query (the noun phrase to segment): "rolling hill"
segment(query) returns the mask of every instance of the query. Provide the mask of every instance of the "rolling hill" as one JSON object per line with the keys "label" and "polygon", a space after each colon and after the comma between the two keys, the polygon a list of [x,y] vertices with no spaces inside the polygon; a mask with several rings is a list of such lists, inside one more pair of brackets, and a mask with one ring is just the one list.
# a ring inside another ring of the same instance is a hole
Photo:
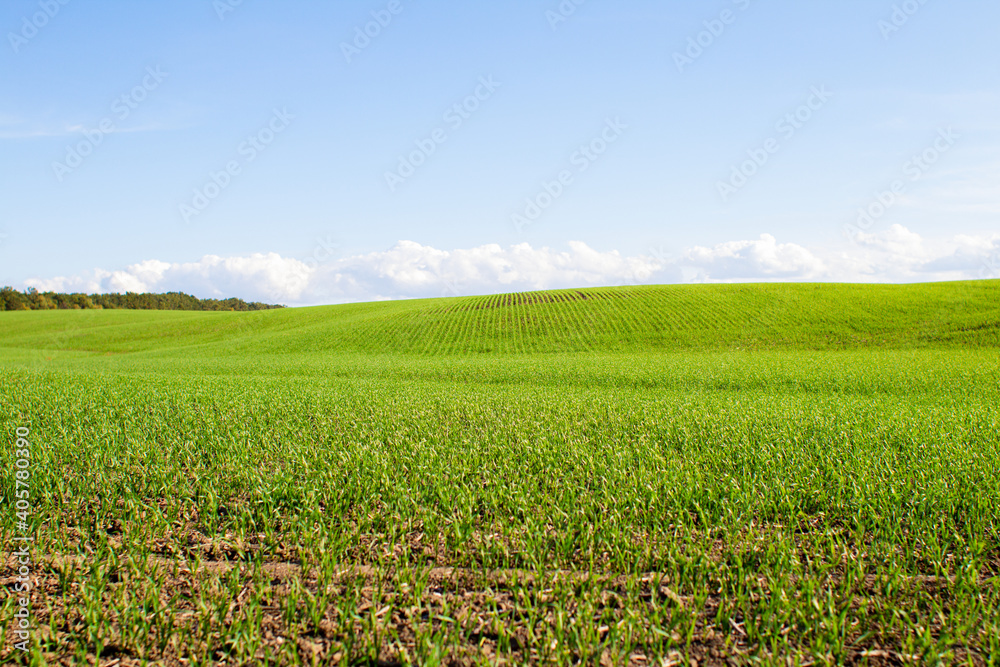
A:
{"label": "rolling hill", "polygon": [[750,349],[960,348],[1000,346],[1000,280],[906,285],[805,284],[684,285],[601,288],[355,304],[246,313],[131,311],[53,311],[0,313],[1,348],[108,353],[178,350],[199,346],[199,354],[346,352],[432,356],[493,353],[508,354],[563,352],[630,352],[683,350]]}

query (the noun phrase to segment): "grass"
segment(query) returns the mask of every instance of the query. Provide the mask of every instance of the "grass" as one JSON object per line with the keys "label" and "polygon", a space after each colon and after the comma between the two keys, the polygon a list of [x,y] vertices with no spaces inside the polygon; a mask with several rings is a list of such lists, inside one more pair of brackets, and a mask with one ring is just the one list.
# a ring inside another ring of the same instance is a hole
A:
{"label": "grass", "polygon": [[[4,313],[0,320],[0,419],[7,440],[0,463],[13,472],[15,428],[30,426],[34,574],[32,651],[24,656],[5,635],[0,659],[15,661],[195,664],[457,663],[664,664],[996,664],[1000,657],[1000,509],[1000,284],[982,282],[907,286],[768,285],[625,288],[371,304],[253,313],[54,312]],[[15,535],[12,474],[3,474],[3,544]],[[14,560],[6,560],[4,578],[14,577]],[[16,607],[8,593],[3,618]]]}

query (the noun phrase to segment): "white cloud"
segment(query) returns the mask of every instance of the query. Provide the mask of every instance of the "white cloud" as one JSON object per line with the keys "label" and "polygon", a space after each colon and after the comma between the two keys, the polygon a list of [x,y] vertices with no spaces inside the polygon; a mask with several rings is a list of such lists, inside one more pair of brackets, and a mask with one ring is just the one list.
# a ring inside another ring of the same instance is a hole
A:
{"label": "white cloud", "polygon": [[98,269],[79,276],[26,280],[25,284],[43,291],[120,292],[156,292],[179,291],[191,293],[203,298],[222,298],[238,296],[247,300],[258,300],[295,302],[300,300],[309,284],[311,271],[306,264],[296,259],[284,258],[275,253],[226,258],[209,255],[196,262],[188,263],[169,263],[156,260],[148,260],[117,271]]}
{"label": "white cloud", "polygon": [[774,279],[813,279],[821,277],[825,270],[825,262],[804,247],[790,243],[780,245],[772,235],[762,234],[758,241],[736,241],[719,244],[711,248],[696,246],[685,253],[683,262],[697,271],[698,279],[702,281],[720,281]]}
{"label": "white cloud", "polygon": [[[0,140],[18,140],[40,138],[66,137],[71,139],[86,140],[85,131],[95,132],[100,124],[92,122],[87,124],[77,123],[45,123],[33,120],[29,122],[10,116],[0,115]],[[171,129],[169,125],[159,122],[154,122],[141,125],[122,126],[121,121],[114,117],[107,118],[115,121],[113,129],[109,131],[102,131],[103,134],[139,133],[161,131]]]}
{"label": "white cloud", "polygon": [[995,266],[1000,259],[1000,235],[984,236],[958,235],[950,239],[934,239],[928,240],[896,223],[883,232],[872,234],[860,234],[856,237],[857,253],[843,258],[834,266],[835,271],[857,281],[891,281],[895,282],[1000,278],[1000,271]]}
{"label": "white cloud", "polygon": [[154,292],[181,291],[212,298],[237,296],[246,300],[300,305],[490,293],[623,284],[697,282],[788,281],[895,282],[1000,277],[1000,235],[980,236],[959,235],[949,240],[928,241],[898,224],[882,232],[859,235],[854,246],[838,251],[809,249],[794,243],[779,243],[772,235],[762,234],[759,239],[727,242],[710,247],[696,246],[671,259],[651,252],[651,256],[623,256],[617,251],[600,252],[579,241],[568,242],[567,249],[534,248],[525,242],[506,248],[492,244],[467,249],[443,250],[403,240],[388,250],[318,262],[283,257],[275,253],[225,258],[209,254],[196,262],[178,263],[149,260],[115,271],[100,269],[76,276],[26,280],[25,284],[41,290],[97,292]]}
{"label": "white cloud", "polygon": [[863,247],[906,258],[914,262],[927,254],[923,244],[923,240],[921,236],[898,224],[893,224],[887,231],[876,234],[861,233],[857,235],[856,242]]}
{"label": "white cloud", "polygon": [[557,251],[547,248],[534,249],[527,242],[506,248],[493,244],[467,249],[444,251],[410,241],[401,241],[389,250],[336,260],[319,266],[313,274],[310,287],[313,302],[333,302],[408,297],[425,297],[510,291],[522,291],[609,284],[641,280],[664,267],[662,263],[649,258],[624,258],[616,251],[598,252],[581,242],[569,242],[569,251]]}

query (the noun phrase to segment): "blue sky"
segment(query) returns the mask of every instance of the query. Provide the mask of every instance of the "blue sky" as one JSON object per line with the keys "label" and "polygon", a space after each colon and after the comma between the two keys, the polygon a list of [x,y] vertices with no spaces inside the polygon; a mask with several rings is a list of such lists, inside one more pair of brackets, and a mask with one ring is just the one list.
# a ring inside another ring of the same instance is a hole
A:
{"label": "blue sky", "polygon": [[510,2],[183,0],[171,1],[9,0],[0,10],[0,283],[88,291],[173,290],[302,304],[604,284],[754,280],[916,281],[1000,276],[1000,5],[992,1],[728,0],[697,2],[515,0]]}

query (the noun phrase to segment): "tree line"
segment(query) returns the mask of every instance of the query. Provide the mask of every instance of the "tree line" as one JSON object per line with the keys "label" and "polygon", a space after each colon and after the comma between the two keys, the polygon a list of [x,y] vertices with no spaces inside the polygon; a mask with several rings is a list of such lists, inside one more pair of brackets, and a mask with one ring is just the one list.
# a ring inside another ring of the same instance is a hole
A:
{"label": "tree line", "polygon": [[20,292],[6,285],[0,291],[0,311],[74,309],[120,309],[153,310],[218,311],[252,311],[282,308],[286,306],[268,304],[257,302],[246,302],[239,298],[217,299],[199,299],[191,295],[180,292],[171,292],[162,294],[125,292],[125,294],[96,294],[41,292],[32,287]]}

